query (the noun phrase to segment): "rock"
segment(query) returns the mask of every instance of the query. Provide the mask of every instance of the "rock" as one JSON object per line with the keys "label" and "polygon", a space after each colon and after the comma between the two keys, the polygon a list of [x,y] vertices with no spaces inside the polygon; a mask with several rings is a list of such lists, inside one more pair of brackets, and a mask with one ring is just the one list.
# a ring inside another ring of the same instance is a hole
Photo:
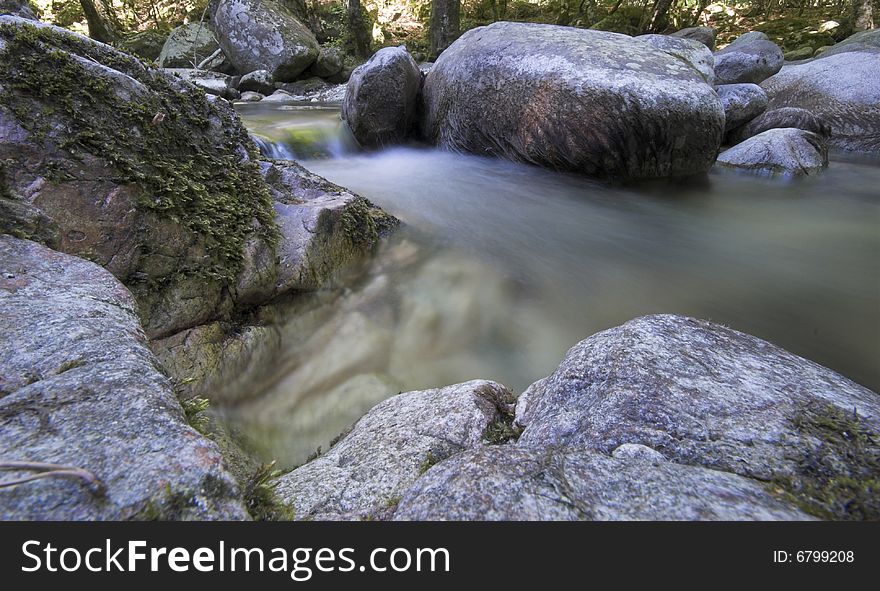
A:
{"label": "rock", "polygon": [[266,70],[259,70],[249,73],[241,77],[238,87],[238,91],[251,91],[260,93],[264,95],[271,94],[275,91],[274,81],[270,73]]}
{"label": "rock", "polygon": [[10,15],[19,17],[25,19],[37,21],[39,20],[32,8],[28,0],[0,0],[0,15]]}
{"label": "rock", "polygon": [[427,74],[434,65],[434,62],[422,62],[418,64],[419,69],[423,74]]}
{"label": "rock", "polygon": [[264,97],[263,101],[276,102],[290,102],[296,100],[296,97],[289,93],[283,90],[279,89],[270,95]]}
{"label": "rock", "polygon": [[714,85],[715,81],[714,64],[714,57],[711,51],[706,47],[700,41],[686,38],[678,38],[670,36],[650,34],[651,35],[641,35],[635,38],[647,42],[653,47],[691,64],[700,74],[707,84]]}
{"label": "rock", "polygon": [[[11,460],[69,465],[89,471],[103,486],[70,477],[51,477],[0,489],[0,518],[10,520],[247,519],[237,488],[216,446],[188,425],[169,381],[160,372],[137,320],[137,304],[123,285],[99,265],[54,251],[32,242],[0,235],[0,306],[4,310],[3,338],[0,342],[0,458]],[[3,480],[32,475],[34,471],[4,471]]]}
{"label": "rock", "polygon": [[292,81],[316,61],[319,50],[318,43],[311,31],[286,8],[273,0],[220,0],[213,22],[220,45],[236,69],[241,72],[251,72],[257,70],[267,70],[274,79],[280,81]]}
{"label": "rock", "polygon": [[769,108],[794,107],[808,110],[831,127],[830,145],[841,150],[880,153],[880,76],[876,76],[880,68],[880,51],[866,51],[840,53],[798,64],[789,65],[761,85],[769,96]]}
{"label": "rock", "polygon": [[659,452],[645,445],[629,443],[625,443],[612,451],[612,457],[617,459],[638,460],[647,461],[653,463],[663,462],[666,461],[665,457]]}
{"label": "rock", "polygon": [[356,69],[349,80],[345,97],[342,104],[342,117],[347,123],[357,141],[365,147],[379,147],[402,142],[407,139],[415,121],[421,76],[417,65],[403,46],[384,48],[375,53],[366,63]]}
{"label": "rock", "polygon": [[386,400],[375,407],[355,424],[350,433],[346,435],[325,454],[280,478],[276,490],[280,497],[295,506],[297,518],[310,519],[343,514],[367,516],[393,505],[413,482],[433,464],[461,451],[482,445],[494,425],[505,420],[511,411],[513,396],[505,387],[486,381],[473,381],[440,389],[405,393]]}
{"label": "rock", "polygon": [[430,470],[405,492],[393,516],[394,520],[451,520],[455,521],[534,520],[807,520],[809,516],[775,497],[760,483],[740,476],[696,466],[645,461],[635,458],[619,459],[584,450],[531,449],[512,446],[491,446],[468,450],[442,462]]}
{"label": "rock", "polygon": [[[846,433],[878,433],[880,428],[880,396],[832,371],[754,337],[711,323],[678,316],[658,315],[639,318],[592,336],[573,347],[554,373],[532,385],[517,402],[516,419],[524,428],[516,446],[544,448],[551,445],[609,453],[625,442],[645,445],[663,454],[671,462],[725,471],[764,482],[773,482],[796,495],[830,486],[846,496],[844,480],[834,484],[836,477],[867,483],[865,472],[877,468],[875,452],[880,452],[880,443]],[[804,503],[831,503],[824,508],[842,518],[847,510],[829,489]]]}
{"label": "rock", "polygon": [[322,78],[329,78],[338,74],[343,70],[344,64],[344,53],[339,47],[322,47],[315,62],[311,67],[311,72],[314,76]]}
{"label": "rock", "polygon": [[243,102],[258,102],[264,99],[264,95],[257,92],[247,91],[242,92],[239,100]]}
{"label": "rock", "polygon": [[824,138],[813,133],[793,128],[775,128],[758,134],[726,150],[719,155],[717,162],[719,166],[739,169],[761,174],[795,176],[818,174],[828,165],[827,146]]}
{"label": "rock", "polygon": [[365,199],[309,172],[293,161],[262,163],[262,171],[273,195],[278,226],[282,237],[278,247],[279,262],[276,292],[312,290],[320,288],[335,272],[371,251],[381,235],[396,224],[397,220],[381,211]]}
{"label": "rock", "polygon": [[234,67],[228,59],[222,49],[218,48],[217,50],[198,64],[197,69],[206,70],[223,73],[229,75],[234,75],[237,73]]}
{"label": "rock", "polygon": [[240,95],[233,84],[233,77],[221,73],[204,70],[180,68],[166,68],[165,71],[181,78],[210,94],[231,100],[237,99]]}
{"label": "rock", "polygon": [[240,277],[251,275],[243,252],[256,241],[267,247],[275,228],[271,197],[254,159],[256,150],[230,105],[161,70],[147,68],[137,59],[64,29],[7,16],[0,19],[0,80],[16,80],[15,86],[5,84],[0,109],[0,160],[17,162],[5,172],[0,193],[16,195],[16,205],[48,220],[57,231],[52,243],[68,254],[84,256],[108,269],[134,293],[146,332],[153,339],[210,321],[233,310]]}
{"label": "rock", "polygon": [[812,57],[815,50],[810,46],[804,46],[797,49],[784,53],[784,60],[788,62],[789,61],[799,61],[808,59]]}
{"label": "rock", "polygon": [[332,86],[321,78],[315,77],[305,79],[291,83],[281,84],[278,88],[294,96],[299,97],[318,93],[326,90]]}
{"label": "rock", "polygon": [[758,84],[777,73],[783,66],[784,57],[781,49],[764,34],[757,32],[751,32],[738,37],[733,43],[715,53],[715,71],[717,84],[753,83]]}
{"label": "rock", "polygon": [[734,84],[718,85],[716,89],[725,111],[725,131],[729,131],[750,121],[765,111],[768,104],[768,97],[761,87],[755,84],[744,83],[742,84]]}
{"label": "rock", "polygon": [[158,57],[159,66],[165,68],[193,68],[215,52],[219,48],[218,41],[205,23],[194,22],[175,28],[168,37],[164,44]]}
{"label": "rock", "polygon": [[682,177],[701,174],[711,167],[720,144],[725,116],[715,91],[689,63],[651,47],[647,43],[618,34],[549,25],[500,22],[466,32],[442,54],[424,80],[422,134],[428,141],[448,149],[501,157],[556,169],[619,179]]}
{"label": "rock", "polygon": [[817,52],[817,57],[821,56],[823,58],[842,53],[855,52],[877,52],[880,48],[880,29],[871,29],[856,33],[830,47],[824,48],[820,55]]}
{"label": "rock", "polygon": [[120,42],[118,46],[120,50],[133,55],[150,62],[158,60],[168,36],[155,29],[149,29],[144,31],[134,33],[128,36]]}
{"label": "rock", "polygon": [[708,27],[698,26],[682,29],[671,34],[669,36],[695,40],[703,44],[710,50],[714,50],[715,46],[716,32],[714,28]]}
{"label": "rock", "polygon": [[810,112],[804,109],[793,107],[782,107],[764,112],[744,125],[732,131],[728,136],[729,144],[736,144],[770,129],[785,128],[794,128],[799,129],[817,134],[827,139],[831,133],[828,125]]}

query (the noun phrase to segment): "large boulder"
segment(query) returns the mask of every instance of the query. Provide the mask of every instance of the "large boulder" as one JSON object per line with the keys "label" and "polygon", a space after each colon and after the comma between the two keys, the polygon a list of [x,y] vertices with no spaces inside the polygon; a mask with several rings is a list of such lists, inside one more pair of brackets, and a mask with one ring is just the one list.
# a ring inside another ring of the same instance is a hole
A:
{"label": "large boulder", "polygon": [[375,407],[354,425],[353,429],[325,454],[279,479],[277,492],[285,501],[293,504],[297,511],[297,518],[355,518],[379,514],[391,509],[411,484],[434,464],[464,450],[479,446],[494,435],[496,429],[511,418],[514,398],[506,388],[489,381],[474,381],[439,389],[405,393],[386,400]]}
{"label": "large boulder", "polygon": [[832,46],[825,48],[822,53],[817,55],[817,58],[825,58],[842,53],[868,51],[874,52],[880,50],[880,29],[870,29],[853,34],[842,41]]}
{"label": "large boulder", "polygon": [[715,53],[715,66],[716,80],[718,84],[754,83],[758,84],[778,72],[783,66],[784,58],[782,50],[763,33],[757,32],[750,32],[739,37],[729,45]]}
{"label": "large boulder", "polygon": [[20,17],[26,19],[35,21],[39,20],[31,6],[28,0],[0,0],[0,15],[10,15]]}
{"label": "large boulder", "polygon": [[430,142],[449,149],[496,156],[552,168],[618,179],[636,179],[691,176],[706,172],[711,167],[721,141],[725,116],[715,91],[690,64],[637,39],[614,33],[546,25],[501,22],[468,31],[442,54],[424,80],[422,133]]}
{"label": "large boulder", "polygon": [[877,74],[880,69],[880,50],[862,50],[842,53],[787,66],[761,85],[769,96],[769,108],[794,107],[806,109],[831,126],[830,145],[843,150],[880,153],[880,78]]}
{"label": "large boulder", "polygon": [[689,27],[670,34],[669,36],[695,40],[703,44],[710,50],[714,50],[716,37],[716,32],[715,28],[700,26]]}
{"label": "large boulder", "polygon": [[825,138],[820,135],[794,128],[774,128],[753,136],[719,154],[717,164],[722,167],[737,169],[764,175],[802,176],[816,174],[822,171],[828,164],[827,146]]}
{"label": "large boulder", "polygon": [[220,99],[211,100],[200,90],[174,75],[147,67],[135,58],[61,28],[7,16],[0,18],[0,170],[0,194],[14,194],[18,205],[48,219],[57,232],[46,240],[67,253],[86,257],[106,268],[134,293],[149,337],[164,336],[208,321],[234,309],[250,289],[240,278],[254,275],[246,250],[271,251],[277,236],[271,197],[261,174],[256,150],[230,105]]}
{"label": "large boulder", "polygon": [[231,62],[241,74],[258,70],[268,70],[274,79],[280,81],[294,80],[316,60],[319,50],[318,43],[311,31],[286,8],[273,0],[221,0],[214,15],[213,25],[220,45]]}
{"label": "large boulder", "polygon": [[590,451],[498,446],[476,448],[455,456],[430,470],[405,493],[392,517],[396,520],[451,520],[455,521],[514,520],[729,520],[805,520],[811,517],[775,496],[759,482],[730,473],[674,463],[611,458],[604,454]]}
{"label": "large boulder", "polygon": [[816,512],[846,518],[866,507],[880,510],[871,482],[880,467],[880,440],[873,439],[880,430],[880,396],[830,370],[757,338],[711,323],[670,314],[639,318],[586,339],[572,348],[554,373],[532,385],[519,399],[515,416],[524,429],[516,445],[530,447],[558,446],[610,453],[623,444],[641,444],[660,452],[668,461],[720,470],[767,482],[801,499]]}
{"label": "large boulder", "polygon": [[636,37],[636,39],[643,41],[658,49],[690,64],[700,73],[707,84],[714,85],[715,81],[714,64],[714,57],[711,51],[699,41],[687,38],[678,38],[665,35],[649,34]]}
{"label": "large boulder", "polygon": [[381,49],[352,73],[342,105],[342,117],[347,123],[357,141],[363,146],[374,147],[402,142],[410,134],[416,115],[421,76],[418,66],[403,46]]}
{"label": "large boulder", "polygon": [[743,83],[741,84],[733,84],[719,85],[716,89],[725,111],[725,131],[729,131],[744,124],[758,116],[767,109],[768,97],[761,87],[755,84]]}
{"label": "large boulder", "polygon": [[808,110],[795,107],[782,107],[768,110],[728,134],[729,143],[736,144],[770,129],[787,128],[794,128],[799,129],[817,134],[827,139],[830,133],[830,128],[825,122]]}
{"label": "large boulder", "polygon": [[158,57],[158,63],[160,67],[171,68],[194,68],[218,49],[219,45],[212,31],[205,23],[196,22],[180,26],[174,29],[165,41]]}
{"label": "large boulder", "polygon": [[4,462],[19,461],[32,466],[3,472],[3,482],[47,473],[33,464],[57,464],[77,469],[0,489],[0,519],[55,520],[196,519],[247,519],[238,489],[217,447],[189,425],[168,380],[159,370],[138,322],[136,302],[122,284],[100,266],[29,241],[0,235],[0,306],[3,310],[3,337],[0,341],[0,456]]}

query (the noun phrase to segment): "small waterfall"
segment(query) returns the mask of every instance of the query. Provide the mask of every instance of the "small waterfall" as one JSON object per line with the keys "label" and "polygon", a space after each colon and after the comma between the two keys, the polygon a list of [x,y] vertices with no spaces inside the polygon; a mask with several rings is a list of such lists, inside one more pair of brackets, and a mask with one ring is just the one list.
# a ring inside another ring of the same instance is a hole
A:
{"label": "small waterfall", "polygon": [[276,142],[253,134],[249,134],[263,156],[267,158],[282,160],[293,160],[297,157],[283,142]]}

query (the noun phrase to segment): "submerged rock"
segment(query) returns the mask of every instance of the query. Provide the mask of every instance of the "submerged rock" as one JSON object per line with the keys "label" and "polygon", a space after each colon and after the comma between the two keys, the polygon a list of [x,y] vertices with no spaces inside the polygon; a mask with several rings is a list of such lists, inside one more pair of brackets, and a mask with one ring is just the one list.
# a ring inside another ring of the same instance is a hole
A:
{"label": "submerged rock", "polygon": [[411,132],[415,120],[421,80],[420,69],[403,46],[381,49],[352,73],[342,105],[342,117],[347,123],[357,141],[363,146],[378,147],[403,142]]}
{"label": "submerged rock", "polygon": [[277,491],[281,498],[296,508],[297,518],[323,518],[348,515],[352,518],[382,513],[393,508],[406,489],[434,464],[456,453],[481,445],[494,425],[504,420],[512,410],[513,397],[503,386],[487,381],[474,381],[439,389],[401,394],[380,403],[356,423],[351,431],[325,454],[280,478]]}
{"label": "submerged rock", "polygon": [[424,80],[422,133],[427,140],[444,148],[507,158],[551,168],[619,179],[695,176],[710,169],[720,144],[724,121],[723,110],[714,90],[689,63],[636,39],[613,33],[545,25],[500,22],[466,32],[442,54]]}
{"label": "submerged rock", "polygon": [[[86,257],[108,269],[134,293],[147,335],[158,338],[211,320],[236,308],[235,293],[241,277],[253,275],[244,251],[258,243],[269,249],[277,236],[271,197],[255,160],[257,152],[230,105],[161,70],[148,68],[135,58],[67,30],[8,16],[0,18],[0,79],[4,80],[0,113],[0,194],[16,194],[18,206],[45,217],[58,232],[45,241],[67,253]],[[16,230],[29,237],[25,226]],[[15,168],[1,164],[16,161]]]}
{"label": "submerged rock", "polygon": [[865,50],[840,53],[798,64],[787,65],[777,74],[762,84],[769,97],[769,108],[794,107],[806,109],[831,127],[830,145],[843,150],[880,153],[880,75],[880,50]]}
{"label": "submerged rock", "polygon": [[805,520],[811,517],[776,497],[760,483],[737,475],[701,467],[662,462],[658,463],[635,459],[616,459],[594,451],[504,446],[478,448],[461,453],[433,468],[405,492],[393,516],[393,520],[446,520],[485,521],[505,520]]}
{"label": "submerged rock", "polygon": [[762,174],[799,176],[820,173],[828,165],[827,147],[823,137],[813,133],[793,128],[776,128],[758,134],[730,148],[719,155],[717,162],[720,166],[745,170]]}
{"label": "submerged rock", "polygon": [[830,135],[830,129],[828,125],[808,110],[795,107],[780,107],[765,112],[728,134],[729,143],[736,144],[770,129],[787,128],[794,128],[818,134],[826,138]]}
{"label": "submerged rock", "polygon": [[[124,286],[105,270],[91,262],[56,252],[30,241],[0,235],[0,306],[4,310],[3,337],[0,341],[0,456],[5,461],[37,462],[69,465],[88,471],[96,480],[62,477],[50,477],[0,489],[0,519],[62,520],[188,519],[247,519],[236,484],[226,469],[217,447],[188,425],[169,381],[160,372],[138,323],[136,303]],[[35,475],[34,471],[3,471],[3,480]]]}
{"label": "submerged rock", "polygon": [[716,32],[714,28],[708,27],[699,26],[682,29],[671,34],[669,36],[695,40],[706,46],[710,50],[714,50],[715,46]]}
{"label": "submerged rock", "polygon": [[213,22],[218,41],[231,62],[239,72],[244,73],[266,69],[274,79],[280,81],[292,81],[316,61],[319,50],[318,43],[311,31],[283,5],[273,0],[220,0],[215,13]]}
{"label": "submerged rock", "polygon": [[761,87],[755,84],[729,84],[725,85],[719,85],[716,89],[725,111],[725,131],[729,131],[742,125],[755,118],[767,109],[768,97]]}
{"label": "submerged rock", "polygon": [[165,41],[158,57],[158,63],[160,67],[169,68],[194,68],[220,48],[219,44],[210,28],[204,23],[196,22],[183,25],[174,29]]}
{"label": "submerged rock", "polygon": [[750,32],[739,37],[725,48],[715,52],[715,69],[717,84],[753,83],[758,84],[775,74],[782,68],[784,60],[782,50],[763,33],[757,32]]}

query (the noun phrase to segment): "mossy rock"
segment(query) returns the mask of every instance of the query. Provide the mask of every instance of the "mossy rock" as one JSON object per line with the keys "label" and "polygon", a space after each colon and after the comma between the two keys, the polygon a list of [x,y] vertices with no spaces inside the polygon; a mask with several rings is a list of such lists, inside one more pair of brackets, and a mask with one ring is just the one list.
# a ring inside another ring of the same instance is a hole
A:
{"label": "mossy rock", "polygon": [[224,101],[207,97],[201,90],[123,53],[63,29],[13,17],[0,17],[0,122],[8,131],[0,145],[0,161],[16,161],[16,167],[6,169],[5,191],[29,196],[21,205],[36,209],[59,227],[59,250],[96,261],[122,280],[137,298],[144,326],[150,336],[160,336],[207,321],[221,312],[234,310],[239,278],[248,262],[245,247],[259,242],[258,252],[272,249],[277,237],[271,198],[257,163],[257,151],[232,108]]}

